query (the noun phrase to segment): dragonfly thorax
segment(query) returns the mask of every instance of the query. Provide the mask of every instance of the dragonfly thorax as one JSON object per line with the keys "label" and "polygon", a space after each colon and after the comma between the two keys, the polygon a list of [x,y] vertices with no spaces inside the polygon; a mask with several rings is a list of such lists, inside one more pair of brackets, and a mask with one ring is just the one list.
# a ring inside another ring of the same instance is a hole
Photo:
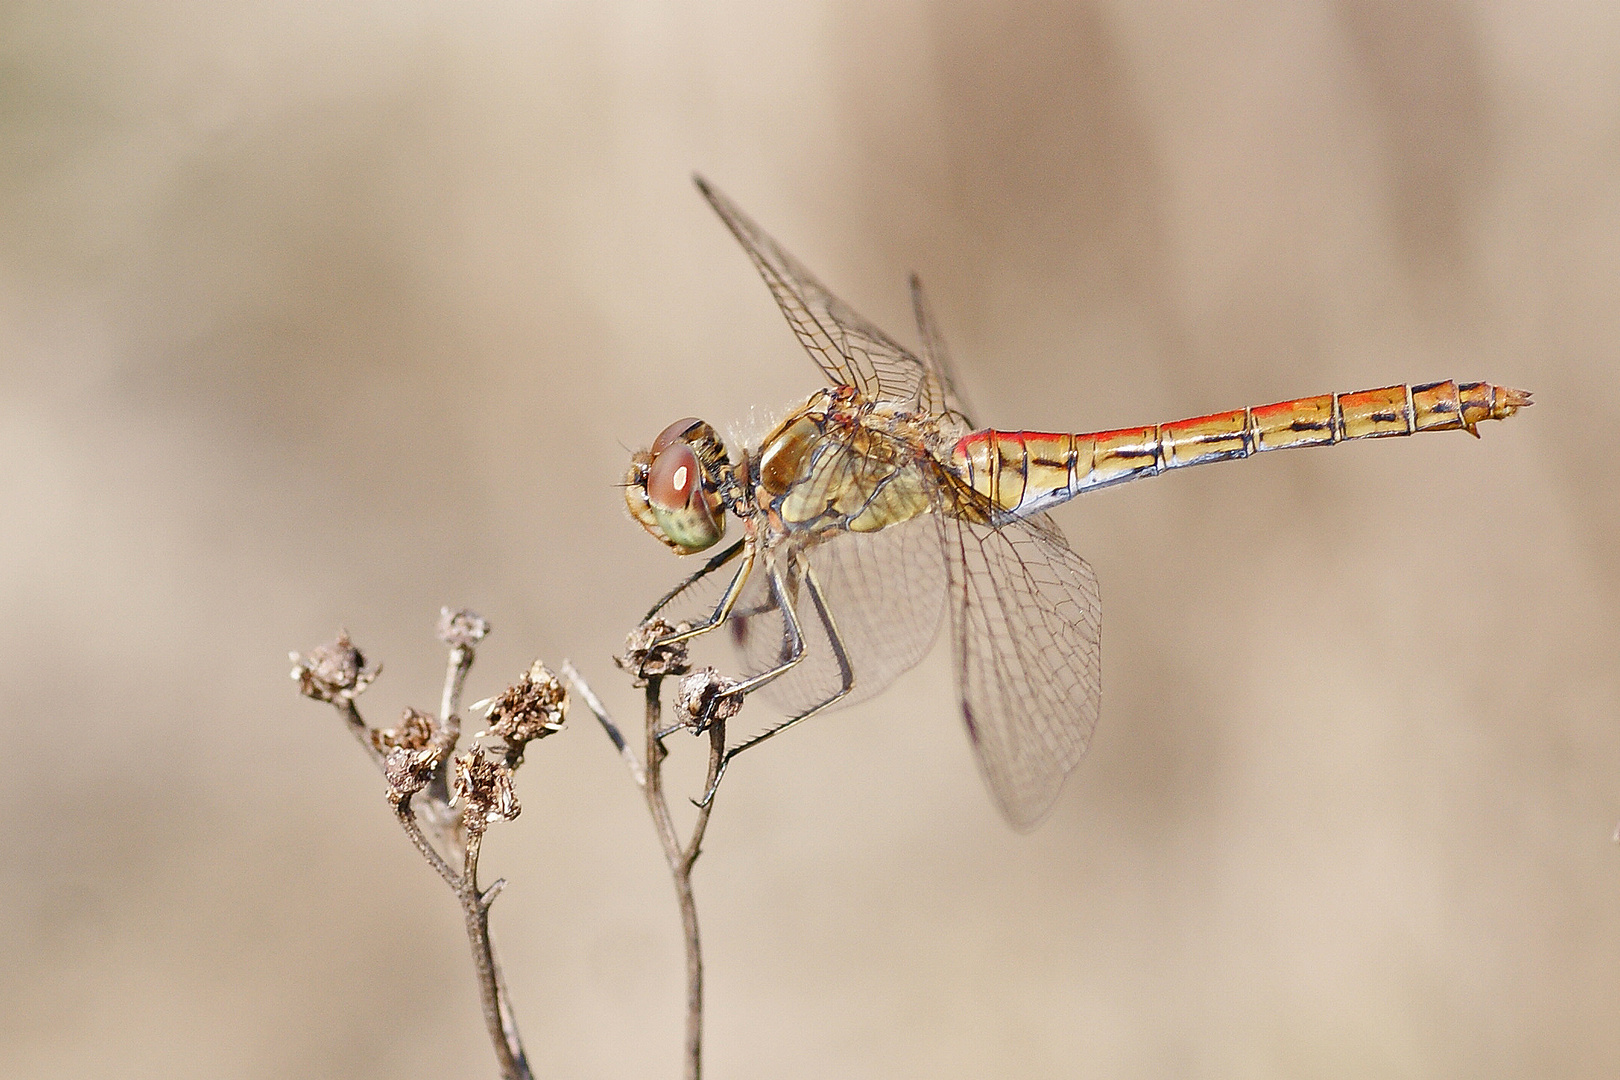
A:
{"label": "dragonfly thorax", "polygon": [[925,448],[931,443],[929,420],[891,402],[866,400],[848,386],[823,390],[782,421],[764,438],[748,472],[753,504],[772,533],[821,534],[840,531],[872,532],[930,511],[938,466]]}

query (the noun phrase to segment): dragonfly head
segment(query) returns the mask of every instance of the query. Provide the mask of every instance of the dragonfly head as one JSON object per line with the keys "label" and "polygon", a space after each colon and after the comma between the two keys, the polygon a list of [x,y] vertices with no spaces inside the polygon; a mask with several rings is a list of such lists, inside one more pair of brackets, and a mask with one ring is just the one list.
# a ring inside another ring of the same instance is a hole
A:
{"label": "dragonfly head", "polygon": [[648,449],[634,454],[626,476],[625,495],[628,511],[648,532],[680,554],[691,554],[710,548],[723,537],[725,529],[725,506],[720,494],[721,483],[730,477],[731,465],[723,443],[710,424],[688,417],[667,427]]}

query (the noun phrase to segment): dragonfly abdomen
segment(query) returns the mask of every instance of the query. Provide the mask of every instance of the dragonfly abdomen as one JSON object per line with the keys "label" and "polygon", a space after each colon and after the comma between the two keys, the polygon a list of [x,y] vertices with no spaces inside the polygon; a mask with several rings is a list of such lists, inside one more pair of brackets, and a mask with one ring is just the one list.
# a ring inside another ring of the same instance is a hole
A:
{"label": "dragonfly abdomen", "polygon": [[1423,431],[1463,429],[1476,435],[1479,421],[1505,418],[1531,402],[1529,393],[1487,383],[1443,382],[1411,386],[1404,384],[1346,394],[1326,394],[1145,427],[1079,434],[984,430],[962,437],[951,450],[951,468],[971,487],[1008,514],[1023,515],[1040,511],[1084,492],[1186,466],[1247,457],[1266,450],[1325,445],[1357,439],[1408,435]]}

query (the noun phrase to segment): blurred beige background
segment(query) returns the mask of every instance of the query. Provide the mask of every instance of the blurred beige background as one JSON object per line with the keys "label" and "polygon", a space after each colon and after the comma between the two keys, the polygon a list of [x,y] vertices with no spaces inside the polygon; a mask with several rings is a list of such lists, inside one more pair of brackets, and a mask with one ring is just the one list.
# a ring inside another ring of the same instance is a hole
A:
{"label": "blurred beige background", "polygon": [[[389,819],[378,778],[328,711],[295,697],[283,657],[346,628],[387,670],[364,703],[375,722],[435,700],[443,656],[431,630],[440,603],[471,605],[494,623],[469,695],[493,693],[536,657],[575,659],[625,717],[636,698],[607,660],[641,611],[684,568],[624,517],[616,487],[627,451],[686,413],[731,425],[809,394],[817,378],[737,247],[689,184],[694,169],[712,178],[860,311],[912,341],[904,274],[922,272],[983,420],[1010,427],[1105,428],[1407,380],[1486,378],[1536,392],[1533,411],[1484,431],[1268,457],[1098,493],[1057,513],[1100,574],[1107,605],[1104,714],[1093,749],[1044,827],[1026,838],[1003,826],[975,774],[942,651],[871,705],[825,718],[741,760],[724,788],[697,879],[709,964],[712,1077],[1612,1077],[1620,1071],[1620,698],[1614,386],[1620,334],[1620,9],[1610,6],[1344,0],[1338,3],[744,4],[13,4],[0,11],[0,662],[14,791],[0,849],[0,1073],[8,1077],[491,1077],[456,907]],[[677,915],[645,812],[605,738],[581,715],[519,775],[524,817],[492,839],[485,868],[511,880],[495,922],[538,1076],[674,1076],[682,1011]]]}

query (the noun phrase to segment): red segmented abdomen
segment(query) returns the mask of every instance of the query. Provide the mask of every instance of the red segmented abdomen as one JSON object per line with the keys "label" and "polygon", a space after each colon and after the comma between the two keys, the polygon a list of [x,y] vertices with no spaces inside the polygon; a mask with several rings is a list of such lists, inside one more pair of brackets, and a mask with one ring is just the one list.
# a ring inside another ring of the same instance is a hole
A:
{"label": "red segmented abdomen", "polygon": [[1410,386],[1405,384],[1346,394],[1327,394],[1141,428],[1078,434],[983,430],[965,436],[953,446],[949,464],[958,477],[1004,512],[1021,515],[1045,509],[1086,491],[1190,465],[1245,457],[1267,450],[1332,444],[1353,439],[1408,435],[1423,431],[1465,429],[1477,436],[1476,424],[1485,419],[1504,419],[1531,402],[1528,392],[1484,383],[1446,382]]}

